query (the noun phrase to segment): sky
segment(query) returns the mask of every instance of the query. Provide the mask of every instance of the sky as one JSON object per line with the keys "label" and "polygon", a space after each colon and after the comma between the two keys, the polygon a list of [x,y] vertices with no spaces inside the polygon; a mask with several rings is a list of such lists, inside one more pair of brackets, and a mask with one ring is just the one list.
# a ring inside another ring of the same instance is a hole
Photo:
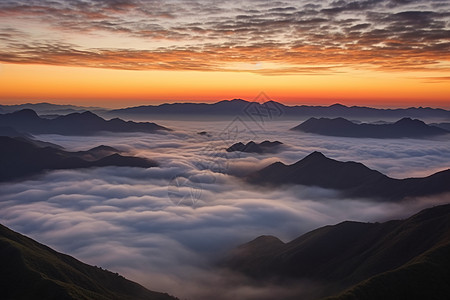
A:
{"label": "sky", "polygon": [[287,104],[332,104],[337,102],[349,105],[368,105],[382,107],[426,106],[450,108],[450,3],[446,1],[391,0],[333,1],[202,0],[145,0],[1,0],[0,5],[0,103],[5,104],[46,101],[56,103],[117,107],[178,101],[215,101],[237,98],[251,100],[263,91],[271,98]]}

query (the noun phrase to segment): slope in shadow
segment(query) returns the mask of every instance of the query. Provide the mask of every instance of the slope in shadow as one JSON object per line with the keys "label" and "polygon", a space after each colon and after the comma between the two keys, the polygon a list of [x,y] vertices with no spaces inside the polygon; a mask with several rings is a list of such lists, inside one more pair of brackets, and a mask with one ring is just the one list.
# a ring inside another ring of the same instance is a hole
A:
{"label": "slope in shadow", "polygon": [[340,117],[335,119],[323,118],[311,118],[299,125],[291,129],[305,132],[329,136],[351,137],[360,138],[420,138],[431,137],[450,133],[448,130],[434,126],[428,125],[418,119],[404,118],[392,124],[369,124],[365,123],[359,124],[354,123],[346,119]]}
{"label": "slope in shadow", "polygon": [[[416,292],[420,295],[447,295],[450,291],[450,251],[450,204],[424,210],[408,219],[378,223],[344,222],[336,225],[323,227],[307,233],[288,243],[284,243],[274,237],[263,236],[238,247],[224,260],[223,265],[262,281],[272,278],[283,280],[297,278],[321,283],[322,296],[332,295],[356,284],[361,283],[336,299],[407,299],[402,297],[396,298],[404,293],[412,296]],[[423,283],[431,281],[435,283],[428,285]],[[413,281],[418,285],[409,285]],[[433,299],[443,299],[438,296]],[[432,299],[426,297],[420,299]]]}
{"label": "slope in shadow", "polygon": [[50,248],[11,230],[0,224],[0,262],[2,267],[0,271],[0,278],[1,286],[0,299],[36,299],[61,300],[80,299],[95,300],[124,299],[173,300],[177,299],[166,294],[148,290],[136,283],[128,280],[118,274],[83,263],[70,256],[55,251]]}
{"label": "slope in shadow", "polygon": [[115,148],[104,146],[99,146],[87,151],[70,152],[50,147],[39,147],[32,143],[27,141],[8,137],[0,137],[0,174],[0,181],[6,181],[25,176],[36,174],[45,170],[66,169],[111,166],[122,166],[148,168],[157,166],[156,162],[144,158],[125,156],[118,154]]}
{"label": "slope in shadow", "polygon": [[319,152],[314,152],[292,165],[286,165],[280,162],[274,163],[260,170],[250,174],[245,179],[250,183],[275,187],[290,184],[296,184],[308,186],[316,186],[340,191],[344,196],[376,198],[382,200],[398,200],[408,197],[423,196],[450,192],[450,169],[436,173],[428,177],[420,178],[395,179],[387,176],[360,163],[354,162],[343,162],[331,159]]}

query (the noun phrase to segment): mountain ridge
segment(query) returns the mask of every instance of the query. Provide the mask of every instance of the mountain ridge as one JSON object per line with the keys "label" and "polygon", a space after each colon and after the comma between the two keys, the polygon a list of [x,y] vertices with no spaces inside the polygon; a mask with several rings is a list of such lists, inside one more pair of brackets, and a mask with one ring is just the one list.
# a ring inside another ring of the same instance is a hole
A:
{"label": "mountain ridge", "polygon": [[40,147],[29,141],[2,136],[0,136],[0,166],[0,182],[6,181],[37,174],[47,170],[75,169],[82,168],[112,166],[122,166],[148,168],[157,166],[156,162],[144,158],[125,156],[120,155],[116,149],[102,145],[86,151],[71,152],[56,148],[50,147]]}
{"label": "mountain ridge", "polygon": [[106,114],[115,115],[157,115],[161,116],[168,115],[209,115],[240,116],[257,117],[264,116],[267,120],[271,119],[284,118],[294,119],[300,117],[354,117],[387,118],[400,118],[404,117],[417,118],[431,117],[435,118],[450,119],[450,111],[441,108],[421,107],[397,108],[376,108],[361,106],[347,106],[337,103],[329,106],[299,105],[295,105],[289,106],[276,101],[270,100],[263,102],[249,101],[241,99],[235,99],[231,100],[224,100],[213,103],[195,103],[191,102],[179,103],[166,103],[158,105],[145,105],[109,110]]}
{"label": "mountain ridge", "polygon": [[450,134],[450,132],[442,128],[425,124],[425,123],[417,119],[412,119],[408,117],[403,118],[391,124],[370,124],[366,123],[356,124],[344,118],[340,117],[332,119],[328,118],[315,118],[313,117],[294,127],[291,130],[317,134],[328,136],[334,136],[360,138],[421,138],[430,137],[447,134]]}
{"label": "mountain ridge", "polygon": [[289,184],[295,184],[309,186],[315,186],[340,191],[344,196],[376,198],[380,200],[395,201],[401,200],[407,197],[423,196],[450,192],[450,186],[446,183],[450,182],[450,169],[438,172],[426,177],[420,178],[415,178],[395,179],[387,176],[378,171],[368,168],[362,163],[350,161],[348,162],[342,162],[327,157],[320,152],[315,151],[295,163],[288,165],[281,162],[276,162],[255,172],[251,173],[244,178],[248,183],[272,187],[277,187]]}
{"label": "mountain ridge", "polygon": [[136,132],[157,133],[163,131],[170,131],[170,129],[151,122],[141,122],[125,121],[118,118],[107,120],[89,111],[83,112],[77,112],[61,116],[51,119],[41,118],[34,110],[28,109],[23,109],[12,113],[0,114],[0,126],[12,127],[16,130],[34,134],[43,134],[48,133],[68,135],[89,135],[104,131],[115,132]]}
{"label": "mountain ridge", "polygon": [[[444,295],[450,288],[446,283],[450,277],[450,271],[443,272],[442,268],[446,270],[445,266],[450,266],[450,259],[448,255],[450,248],[450,203],[423,210],[403,220],[393,220],[380,223],[366,223],[350,221],[345,221],[338,224],[321,227],[300,236],[286,243],[282,243],[269,249],[265,248],[263,243],[254,241],[265,239],[261,237],[237,247],[223,261],[221,265],[261,281],[271,280],[302,279],[320,282],[322,293],[321,297],[335,295],[349,288],[340,299],[400,299],[393,297],[352,297],[347,295],[367,295],[351,289],[352,286],[364,285],[359,289],[364,289],[365,281],[378,276],[385,276],[391,272],[396,272],[404,268],[402,272],[417,263],[425,264],[429,268],[434,268],[447,276],[438,280],[440,284],[436,290],[427,286],[420,286],[420,293],[430,293],[434,291],[439,295]],[[381,294],[389,296],[389,292],[399,296],[395,289],[395,277],[389,284],[392,290],[387,289],[377,284]],[[437,267],[432,264],[428,265],[428,256],[442,263],[442,267]],[[409,276],[416,281],[422,276],[412,271]],[[447,255],[435,257],[435,251],[447,253]],[[408,286],[406,280],[401,283],[406,291]]]}
{"label": "mountain ridge", "polygon": [[11,230],[0,224],[0,259],[2,267],[0,271],[0,280],[2,284],[0,295],[6,299],[36,299],[73,300],[77,299],[98,300],[116,299],[125,300],[139,299],[156,300],[176,300],[177,298],[161,293],[148,290],[136,283],[128,280],[116,273],[83,263],[72,257],[58,252],[25,236]]}

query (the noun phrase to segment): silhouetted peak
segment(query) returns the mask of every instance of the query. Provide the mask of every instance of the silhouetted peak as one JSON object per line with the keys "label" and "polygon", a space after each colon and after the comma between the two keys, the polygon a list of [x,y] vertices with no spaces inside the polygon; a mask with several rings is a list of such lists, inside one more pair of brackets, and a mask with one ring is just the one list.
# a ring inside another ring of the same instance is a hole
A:
{"label": "silhouetted peak", "polygon": [[58,119],[62,119],[67,120],[67,119],[72,120],[82,120],[86,121],[97,120],[103,120],[102,118],[95,114],[89,111],[87,111],[80,113],[81,112],[77,112],[69,114],[68,115],[59,117]]}
{"label": "silhouetted peak", "polygon": [[346,108],[348,107],[344,105],[339,103],[336,103],[329,106],[331,108]]}
{"label": "silhouetted peak", "polygon": [[228,100],[224,100],[214,103],[217,104],[234,104],[247,103],[248,101],[241,99],[239,99],[235,98],[237,99]]}
{"label": "silhouetted peak", "polygon": [[394,123],[394,124],[399,125],[411,125],[426,124],[422,121],[417,119],[413,119],[408,117],[405,117]]}
{"label": "silhouetted peak", "polygon": [[270,142],[272,141],[266,140],[260,143],[261,146],[274,145],[279,145],[283,144],[282,142],[278,141]]}
{"label": "silhouetted peak", "polygon": [[13,113],[12,114],[16,116],[30,118],[38,118],[38,116],[36,112],[34,110],[30,109],[24,109],[17,111]]}
{"label": "silhouetted peak", "polygon": [[101,146],[98,146],[88,150],[89,151],[107,151],[118,152],[118,150],[110,146],[103,145],[99,145]]}
{"label": "silhouetted peak", "polygon": [[278,238],[274,236],[270,235],[262,235],[253,240],[248,243],[243,245],[243,246],[262,247],[266,247],[274,245],[281,245],[285,244]]}
{"label": "silhouetted peak", "polygon": [[84,111],[86,112],[80,113],[80,116],[82,116],[86,118],[100,118],[99,116],[89,111]]}
{"label": "silhouetted peak", "polygon": [[318,151],[315,151],[305,157],[302,161],[308,160],[312,160],[316,161],[319,160],[328,159],[324,154]]}

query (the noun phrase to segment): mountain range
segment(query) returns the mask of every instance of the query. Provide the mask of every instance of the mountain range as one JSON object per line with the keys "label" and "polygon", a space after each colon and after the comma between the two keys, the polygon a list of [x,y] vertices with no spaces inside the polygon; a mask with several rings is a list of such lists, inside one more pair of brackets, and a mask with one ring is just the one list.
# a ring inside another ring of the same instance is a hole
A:
{"label": "mountain range", "polygon": [[260,154],[265,153],[271,153],[276,152],[283,143],[282,143],[278,141],[270,142],[272,141],[264,141],[260,143],[256,143],[253,141],[251,141],[246,144],[244,144],[241,142],[236,143],[225,150],[228,152],[239,152],[256,153]]}
{"label": "mountain range", "polygon": [[34,143],[29,141],[4,136],[0,136],[0,182],[36,174],[45,170],[68,169],[109,166],[122,166],[148,168],[157,166],[156,162],[143,158],[119,155],[118,150],[107,146],[103,146],[96,147],[87,151],[71,152],[52,147],[40,147]]}
{"label": "mountain range", "polygon": [[106,110],[98,107],[89,107],[73,105],[64,105],[48,103],[29,103],[13,105],[0,105],[0,113],[11,113],[20,110],[27,109],[31,109],[35,111],[40,115],[63,115],[72,113],[77,112],[82,112],[89,111],[102,112]]}
{"label": "mountain range", "polygon": [[16,232],[0,224],[0,280],[1,284],[0,293],[0,299],[73,300],[77,299],[94,300],[132,300],[136,299],[157,300],[174,300],[178,299],[167,294],[151,291],[134,282],[128,280],[118,274],[101,268],[88,265],[70,256],[57,252],[50,248]]}
{"label": "mountain range", "polygon": [[291,129],[305,132],[329,136],[353,137],[362,138],[419,138],[430,137],[440,135],[449,134],[450,132],[442,128],[428,125],[418,119],[404,118],[394,123],[388,124],[369,124],[367,123],[357,124],[341,117],[332,119],[326,118],[311,118]]}
{"label": "mountain range", "polygon": [[381,299],[446,299],[450,293],[450,204],[426,209],[404,220],[396,220],[379,223],[343,222],[336,225],[322,227],[307,233],[289,242],[285,243],[273,236],[262,236],[233,250],[222,262],[223,266],[245,274],[260,281],[273,280],[284,282],[294,279],[301,279],[318,285],[314,299],[339,294],[328,299],[332,300]]}
{"label": "mountain range", "polygon": [[295,119],[307,117],[334,117],[396,119],[405,117],[416,118],[436,118],[450,120],[450,111],[442,109],[426,107],[396,108],[398,109],[384,109],[356,106],[347,106],[340,104],[335,104],[328,106],[314,106],[300,105],[290,106],[274,101],[267,101],[263,103],[247,101],[240,99],[234,99],[232,100],[225,100],[214,103],[169,103],[158,105],[149,105],[110,110],[105,113],[114,116],[142,116],[146,115],[151,116],[196,116],[200,115],[205,117],[212,116],[246,116],[257,119],[263,118],[266,120],[289,118],[287,119]]}
{"label": "mountain range", "polygon": [[110,120],[106,120],[91,112],[75,113],[57,117],[53,119],[47,119],[38,116],[36,112],[30,109],[25,109],[11,113],[0,114],[0,126],[11,127],[18,131],[35,134],[51,134],[74,135],[89,135],[104,131],[115,132],[140,132],[155,133],[161,131],[168,131],[168,128],[149,122],[140,122],[126,121],[116,118]]}
{"label": "mountain range", "polygon": [[294,164],[286,165],[281,162],[276,162],[258,171],[249,174],[245,179],[252,184],[264,185],[274,187],[290,184],[295,184],[309,186],[315,186],[340,191],[344,196],[376,198],[382,200],[399,200],[409,197],[413,197],[437,194],[450,192],[450,169],[445,170],[423,178],[415,178],[397,179],[391,178],[358,162],[343,162],[331,159],[319,152],[314,152]]}

